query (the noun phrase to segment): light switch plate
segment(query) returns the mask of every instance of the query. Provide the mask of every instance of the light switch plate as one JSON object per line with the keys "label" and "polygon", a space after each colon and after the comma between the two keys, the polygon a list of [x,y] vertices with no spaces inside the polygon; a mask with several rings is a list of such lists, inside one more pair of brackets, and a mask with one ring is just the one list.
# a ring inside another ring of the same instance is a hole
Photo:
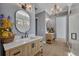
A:
{"label": "light switch plate", "polygon": [[71,39],[76,40],[77,40],[77,33],[71,33]]}

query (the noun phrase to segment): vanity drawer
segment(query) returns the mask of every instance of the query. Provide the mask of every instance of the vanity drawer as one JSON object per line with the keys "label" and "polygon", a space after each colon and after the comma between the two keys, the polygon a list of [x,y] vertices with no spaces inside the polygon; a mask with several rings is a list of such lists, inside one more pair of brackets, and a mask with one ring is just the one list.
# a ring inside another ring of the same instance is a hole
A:
{"label": "vanity drawer", "polygon": [[35,55],[39,52],[41,44],[40,46],[40,40],[37,40],[31,43],[33,44],[31,45],[32,49],[32,55]]}
{"label": "vanity drawer", "polygon": [[14,48],[10,50],[10,56],[23,56],[24,54],[23,50],[24,51],[23,49],[25,48],[23,46],[19,46],[19,47]]}
{"label": "vanity drawer", "polygon": [[9,50],[8,50],[5,52],[7,57],[8,55],[9,57]]}

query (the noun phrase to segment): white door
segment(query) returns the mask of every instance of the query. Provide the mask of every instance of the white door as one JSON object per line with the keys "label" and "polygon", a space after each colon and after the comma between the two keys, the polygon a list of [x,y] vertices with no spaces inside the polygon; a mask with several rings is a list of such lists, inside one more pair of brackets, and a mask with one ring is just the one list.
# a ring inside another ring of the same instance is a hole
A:
{"label": "white door", "polygon": [[58,38],[65,39],[66,42],[66,16],[59,16],[61,17],[56,17],[56,38],[57,38],[60,39]]}

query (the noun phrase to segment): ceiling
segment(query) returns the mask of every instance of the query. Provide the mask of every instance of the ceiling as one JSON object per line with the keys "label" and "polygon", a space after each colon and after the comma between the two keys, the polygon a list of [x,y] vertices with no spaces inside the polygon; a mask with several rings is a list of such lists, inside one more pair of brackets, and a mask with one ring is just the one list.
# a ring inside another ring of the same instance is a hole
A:
{"label": "ceiling", "polygon": [[[36,14],[42,12],[42,11],[46,11],[50,16],[52,13],[51,9],[55,3],[36,3],[35,6],[35,10],[36,8],[35,12]],[[67,7],[68,5],[72,5],[72,8],[76,8],[74,7],[79,6],[79,3],[72,3],[74,4],[68,3],[57,3],[62,9],[63,11],[61,12],[67,11]]]}

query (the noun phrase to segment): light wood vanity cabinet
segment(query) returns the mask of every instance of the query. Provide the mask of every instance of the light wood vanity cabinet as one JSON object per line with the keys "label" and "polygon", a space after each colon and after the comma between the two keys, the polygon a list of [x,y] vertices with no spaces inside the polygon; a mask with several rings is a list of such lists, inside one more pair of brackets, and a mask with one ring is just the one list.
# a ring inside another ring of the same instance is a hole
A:
{"label": "light wood vanity cabinet", "polygon": [[[41,49],[40,44],[40,40],[35,40],[37,41],[34,41],[28,44],[26,48],[28,49],[27,50],[27,54],[28,56],[32,56],[39,52]],[[28,47],[29,48],[27,48],[27,47]]]}
{"label": "light wood vanity cabinet", "polygon": [[19,46],[6,51],[6,56],[23,56],[24,54],[23,50],[24,52],[24,46],[22,45],[23,46]]}
{"label": "light wood vanity cabinet", "polygon": [[29,43],[25,45],[25,56],[31,56],[32,55],[31,52],[31,43]]}
{"label": "light wood vanity cabinet", "polygon": [[[40,41],[39,40],[36,40],[36,41],[32,42],[31,48],[32,50],[31,50],[32,52],[31,51],[32,55],[35,55],[38,51],[39,50],[39,47],[40,46],[39,43]],[[39,46],[38,46],[39,45]]]}
{"label": "light wood vanity cabinet", "polygon": [[36,49],[36,41],[35,41],[31,43],[31,54],[34,55],[35,55]]}
{"label": "light wood vanity cabinet", "polygon": [[39,52],[41,49],[40,44],[40,40],[36,40],[27,44],[22,45],[11,49],[7,51],[6,52],[6,56],[32,56]]}
{"label": "light wood vanity cabinet", "polygon": [[9,50],[6,51],[6,56],[9,56]]}
{"label": "light wood vanity cabinet", "polygon": [[23,56],[24,54],[23,50],[24,52],[24,46],[20,46],[15,48],[14,48],[10,50],[10,56]]}
{"label": "light wood vanity cabinet", "polygon": [[41,50],[41,42],[42,41],[38,40],[36,42],[36,53]]}

